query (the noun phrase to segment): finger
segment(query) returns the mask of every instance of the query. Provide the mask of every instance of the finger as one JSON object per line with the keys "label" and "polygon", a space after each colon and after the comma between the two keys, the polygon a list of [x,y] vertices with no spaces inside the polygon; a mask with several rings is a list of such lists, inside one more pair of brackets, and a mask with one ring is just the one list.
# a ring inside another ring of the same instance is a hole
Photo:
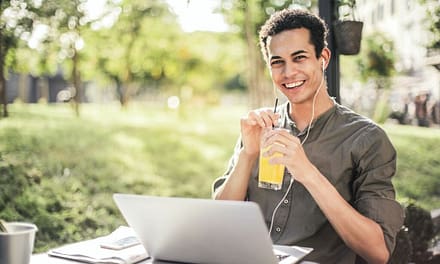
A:
{"label": "finger", "polygon": [[283,135],[275,135],[267,140],[266,145],[269,146],[267,154],[269,156],[273,155],[277,153],[280,153],[286,156],[289,156],[296,155],[301,152],[302,152],[302,147],[299,141],[299,139],[293,136],[289,135],[286,137]]}
{"label": "finger", "polygon": [[274,126],[279,126],[279,120],[281,116],[279,113],[275,113],[273,117],[274,118],[273,121]]}
{"label": "finger", "polygon": [[240,120],[240,124],[243,125],[248,125],[252,126],[257,125],[257,124],[256,120],[252,119],[251,119],[248,117],[242,117]]}
{"label": "finger", "polygon": [[267,148],[269,146],[268,142],[268,138],[271,134],[271,130],[273,129],[269,128],[267,128],[267,127],[263,129],[261,133],[262,133],[261,136],[261,141],[260,139],[261,145],[263,148]]}
{"label": "finger", "polygon": [[285,164],[286,162],[285,156],[277,155],[278,156],[273,156],[269,159],[269,163],[273,165],[278,164]]}
{"label": "finger", "polygon": [[267,113],[267,121],[266,123],[268,127],[280,126],[279,125],[280,113],[275,113],[271,110],[273,109],[266,109],[265,112],[266,115]]}
{"label": "finger", "polygon": [[262,117],[260,112],[252,111],[248,114],[248,122],[249,124],[258,125],[261,127],[266,127],[266,123],[263,117]]}
{"label": "finger", "polygon": [[272,127],[274,124],[274,115],[273,111],[269,109],[264,109],[266,110],[261,110],[259,114],[263,121],[265,127]]}
{"label": "finger", "polygon": [[290,134],[290,132],[286,129],[276,129],[274,130],[268,131],[267,136],[267,143],[270,144],[275,144],[288,145],[290,141],[296,144],[300,144],[300,142],[298,138]]}

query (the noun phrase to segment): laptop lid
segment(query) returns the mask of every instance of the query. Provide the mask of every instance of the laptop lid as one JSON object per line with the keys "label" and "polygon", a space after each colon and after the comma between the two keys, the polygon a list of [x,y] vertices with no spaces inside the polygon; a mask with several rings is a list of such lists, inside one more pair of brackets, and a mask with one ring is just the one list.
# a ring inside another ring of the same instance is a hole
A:
{"label": "laptop lid", "polygon": [[[147,196],[127,194],[114,194],[114,200],[128,224],[136,233],[151,257],[156,260],[175,261],[191,263],[233,263],[274,264],[278,262],[273,250],[272,243],[265,224],[259,207],[256,203],[239,201],[223,201],[204,199],[168,197]],[[299,248],[302,250],[293,251],[296,255],[293,259],[298,260],[308,254],[311,250]],[[294,263],[292,257],[290,263]]]}

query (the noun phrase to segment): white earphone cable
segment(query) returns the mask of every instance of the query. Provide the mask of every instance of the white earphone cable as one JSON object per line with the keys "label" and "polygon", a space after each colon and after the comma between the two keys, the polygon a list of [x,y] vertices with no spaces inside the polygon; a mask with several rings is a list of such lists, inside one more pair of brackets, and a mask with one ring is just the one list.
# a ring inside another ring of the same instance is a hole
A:
{"label": "white earphone cable", "polygon": [[[315,104],[316,98],[324,82],[324,63],[323,61],[322,74],[323,74],[320,85],[319,86],[314,95],[312,105],[312,114],[307,130],[306,135],[301,144],[302,145],[305,143],[308,138],[313,120],[315,115]],[[278,209],[286,198],[291,189],[292,186],[294,182],[294,175],[291,175],[291,177],[290,182],[285,194],[284,195],[275,208],[272,214],[271,221],[270,220],[269,234],[273,233],[272,232],[273,224],[275,215]]]}
{"label": "white earphone cable", "polygon": [[292,174],[291,177],[289,185],[287,190],[283,197],[279,202],[275,208],[272,214],[269,230],[269,234],[271,234],[273,226],[274,219],[276,212],[281,205],[282,203],[286,198],[293,184],[294,180],[294,178]]}

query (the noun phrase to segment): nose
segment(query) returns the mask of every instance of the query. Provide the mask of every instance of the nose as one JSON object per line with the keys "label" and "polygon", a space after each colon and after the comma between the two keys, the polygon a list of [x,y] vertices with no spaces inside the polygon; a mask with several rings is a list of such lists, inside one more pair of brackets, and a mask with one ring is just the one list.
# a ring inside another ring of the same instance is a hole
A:
{"label": "nose", "polygon": [[290,77],[294,76],[297,72],[297,65],[295,65],[295,63],[289,61],[285,63],[284,73],[285,77],[289,78]]}

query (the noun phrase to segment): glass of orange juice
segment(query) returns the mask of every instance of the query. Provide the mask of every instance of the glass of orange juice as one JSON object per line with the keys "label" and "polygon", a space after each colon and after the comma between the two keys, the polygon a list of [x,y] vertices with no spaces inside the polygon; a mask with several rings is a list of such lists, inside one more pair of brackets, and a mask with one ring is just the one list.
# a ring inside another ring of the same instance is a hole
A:
{"label": "glass of orange juice", "polygon": [[258,185],[260,188],[264,188],[274,190],[281,190],[283,181],[285,166],[281,164],[270,164],[269,160],[273,157],[280,156],[280,153],[275,153],[271,156],[264,156],[262,155],[272,147],[268,146],[265,148],[262,147],[260,150],[259,165],[259,176]]}

